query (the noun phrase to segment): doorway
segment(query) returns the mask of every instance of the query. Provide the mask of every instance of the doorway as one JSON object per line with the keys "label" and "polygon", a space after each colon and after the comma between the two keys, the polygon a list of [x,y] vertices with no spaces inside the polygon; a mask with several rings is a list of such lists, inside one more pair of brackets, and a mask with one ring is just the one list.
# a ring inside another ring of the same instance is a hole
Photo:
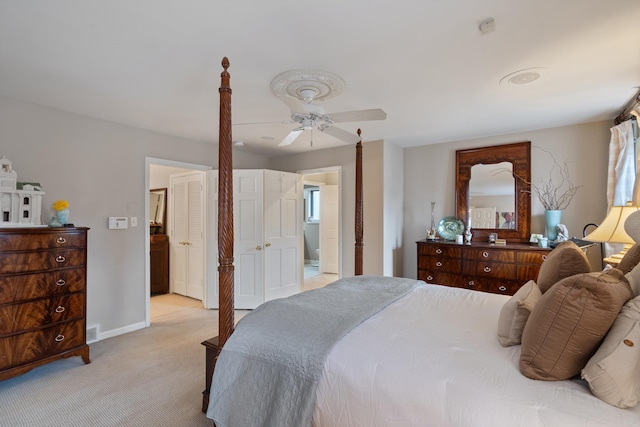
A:
{"label": "doorway", "polygon": [[[148,194],[151,188],[171,188],[170,176],[198,171],[206,171],[212,169],[210,166],[194,164],[170,160],[146,157],[145,162],[145,193]],[[151,266],[150,227],[145,227],[145,293],[146,297],[145,301],[145,324],[148,328],[151,323]],[[167,208],[167,217],[166,234],[170,235],[172,231],[170,228],[172,211]],[[145,197],[145,218],[150,218],[149,197]],[[205,192],[202,206],[204,216],[207,194]],[[169,274],[171,274],[171,264],[169,264]],[[197,301],[201,306],[203,301]],[[206,257],[206,246],[204,252]]]}
{"label": "doorway", "polygon": [[304,186],[304,262],[304,280],[303,289],[307,290],[325,285],[341,277],[341,246],[342,236],[340,199],[341,191],[341,166],[318,169],[299,171],[303,176]]}

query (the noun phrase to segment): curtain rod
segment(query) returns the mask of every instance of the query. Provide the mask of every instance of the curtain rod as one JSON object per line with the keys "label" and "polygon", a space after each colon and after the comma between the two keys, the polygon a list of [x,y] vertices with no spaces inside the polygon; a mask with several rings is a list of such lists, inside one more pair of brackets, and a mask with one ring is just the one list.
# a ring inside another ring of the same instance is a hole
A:
{"label": "curtain rod", "polygon": [[630,101],[622,112],[615,118],[614,123],[617,125],[627,120],[634,118],[635,117],[629,113],[640,106],[640,91],[638,91],[637,95]]}

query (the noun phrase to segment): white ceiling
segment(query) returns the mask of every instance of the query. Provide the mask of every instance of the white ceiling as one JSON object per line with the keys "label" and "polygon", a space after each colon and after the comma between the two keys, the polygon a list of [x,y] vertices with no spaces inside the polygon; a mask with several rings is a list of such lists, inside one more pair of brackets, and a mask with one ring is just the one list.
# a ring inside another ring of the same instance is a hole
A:
{"label": "white ceiling", "polygon": [[[275,155],[310,150],[310,132],[303,133],[291,146],[277,150],[277,143],[297,125],[289,123],[289,109],[271,93],[269,84],[276,75],[292,69],[319,69],[337,74],[347,83],[343,94],[321,104],[329,113],[382,107],[388,115],[387,120],[339,125],[352,133],[361,126],[364,141],[382,139],[406,147],[614,118],[637,92],[640,85],[640,0],[414,0],[392,1],[354,0],[244,0],[226,1],[204,0],[0,0],[0,95],[133,126],[201,141],[217,142],[220,62],[224,55],[230,59],[233,123],[277,122],[281,124],[233,126],[233,139],[246,142],[242,149]],[[498,84],[505,75],[532,67],[543,67],[541,78],[527,85]],[[314,130],[313,150],[345,143]],[[496,31],[483,35],[479,30],[479,22],[490,17],[495,19]]]}

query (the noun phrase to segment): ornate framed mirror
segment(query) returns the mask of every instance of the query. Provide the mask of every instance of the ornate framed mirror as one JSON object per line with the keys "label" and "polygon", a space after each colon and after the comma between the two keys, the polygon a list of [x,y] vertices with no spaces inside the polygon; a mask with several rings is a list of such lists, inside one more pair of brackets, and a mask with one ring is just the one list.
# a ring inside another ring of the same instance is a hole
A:
{"label": "ornate framed mirror", "polygon": [[150,233],[151,235],[158,234],[166,234],[166,222],[167,188],[158,188],[156,189],[151,189],[149,195],[149,215]]}
{"label": "ornate framed mirror", "polygon": [[531,180],[531,142],[526,142],[516,143],[461,150],[456,150],[456,214],[467,226],[471,225],[474,240],[487,241],[490,233],[497,233],[498,238],[513,242],[528,242],[530,237],[531,197],[529,184]]}

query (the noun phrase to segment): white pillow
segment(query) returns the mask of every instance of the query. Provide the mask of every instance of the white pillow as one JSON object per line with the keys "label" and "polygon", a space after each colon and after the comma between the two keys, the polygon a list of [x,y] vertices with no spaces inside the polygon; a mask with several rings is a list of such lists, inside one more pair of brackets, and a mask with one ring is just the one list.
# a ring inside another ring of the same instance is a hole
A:
{"label": "white pillow", "polygon": [[608,404],[621,408],[627,408],[635,406],[640,400],[640,297],[635,297],[624,305],[600,347],[582,370],[582,378],[587,381],[593,394]]}
{"label": "white pillow", "polygon": [[631,288],[635,296],[640,296],[640,262],[628,273],[625,276],[629,282]]}
{"label": "white pillow", "polygon": [[498,325],[498,339],[501,345],[505,347],[520,344],[524,328],[531,312],[542,295],[541,291],[534,281],[530,280],[517,291],[504,305],[501,310]]}

